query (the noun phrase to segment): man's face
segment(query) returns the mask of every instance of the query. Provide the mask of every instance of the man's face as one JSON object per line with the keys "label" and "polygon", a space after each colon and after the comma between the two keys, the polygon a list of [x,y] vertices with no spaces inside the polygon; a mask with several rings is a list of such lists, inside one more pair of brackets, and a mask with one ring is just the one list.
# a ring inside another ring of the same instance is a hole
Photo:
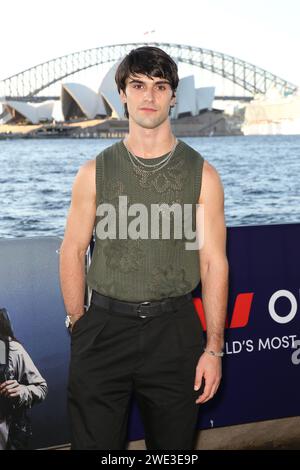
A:
{"label": "man's face", "polygon": [[175,95],[172,99],[173,91],[168,80],[156,77],[150,78],[141,74],[133,76],[129,76],[126,81],[126,86],[125,93],[121,90],[120,95],[122,102],[127,104],[128,113],[130,118],[140,126],[144,128],[151,129],[158,127],[161,124],[168,119],[170,106],[174,105],[176,100]]}

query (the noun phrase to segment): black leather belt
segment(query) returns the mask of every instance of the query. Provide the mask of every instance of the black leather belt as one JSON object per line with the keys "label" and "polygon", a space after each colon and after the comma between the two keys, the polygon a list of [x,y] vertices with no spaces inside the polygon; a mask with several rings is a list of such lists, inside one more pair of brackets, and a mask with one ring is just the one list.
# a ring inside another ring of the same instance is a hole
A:
{"label": "black leather belt", "polygon": [[187,302],[192,299],[192,294],[188,293],[180,296],[165,298],[160,300],[139,302],[133,302],[123,301],[109,297],[103,295],[94,290],[92,292],[91,303],[95,304],[95,305],[109,309],[111,313],[116,313],[118,312],[126,316],[145,318],[156,316],[176,310]]}

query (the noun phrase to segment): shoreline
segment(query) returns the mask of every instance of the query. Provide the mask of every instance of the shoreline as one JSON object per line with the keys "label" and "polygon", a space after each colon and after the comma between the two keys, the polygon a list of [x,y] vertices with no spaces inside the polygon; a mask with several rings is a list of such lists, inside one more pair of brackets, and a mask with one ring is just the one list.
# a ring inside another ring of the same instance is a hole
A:
{"label": "shoreline", "polygon": [[[45,137],[58,138],[62,137],[81,138],[122,138],[129,134],[129,122],[126,118],[121,120],[111,117],[107,119],[79,119],[67,122],[61,121],[46,122],[37,124],[4,124],[0,125],[0,139],[29,138],[38,138]],[[243,135],[240,128],[242,123],[236,121],[232,121],[230,117],[217,110],[207,110],[201,114],[194,116],[187,116],[174,120],[171,119],[171,126],[175,135],[179,137],[223,136],[230,135]]]}

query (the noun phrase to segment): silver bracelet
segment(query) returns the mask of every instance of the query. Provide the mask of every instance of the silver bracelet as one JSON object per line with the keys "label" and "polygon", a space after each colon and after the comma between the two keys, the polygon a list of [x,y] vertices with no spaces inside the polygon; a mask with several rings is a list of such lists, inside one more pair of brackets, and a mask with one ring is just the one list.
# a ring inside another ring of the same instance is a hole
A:
{"label": "silver bracelet", "polygon": [[213,350],[208,350],[205,348],[204,347],[204,352],[205,352],[213,356],[222,357],[224,356],[224,352],[223,351],[219,352],[211,351]]}

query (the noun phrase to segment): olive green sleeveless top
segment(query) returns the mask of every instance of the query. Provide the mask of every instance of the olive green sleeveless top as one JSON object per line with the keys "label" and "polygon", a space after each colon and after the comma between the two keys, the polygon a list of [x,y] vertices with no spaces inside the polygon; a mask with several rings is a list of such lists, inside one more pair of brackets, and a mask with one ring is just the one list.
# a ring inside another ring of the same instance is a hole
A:
{"label": "olive green sleeveless top", "polygon": [[[178,143],[170,160],[161,168],[144,168],[143,163],[148,165],[158,163],[163,160],[167,154],[159,157],[147,159],[138,156],[138,163],[133,164],[122,140],[105,149],[96,158],[96,192],[97,210],[94,229],[95,243],[91,262],[87,275],[87,285],[102,294],[116,299],[135,302],[153,300],[182,295],[192,291],[198,284],[200,280],[199,249],[186,249],[186,242],[194,241],[190,235],[186,236],[184,228],[184,204],[190,207],[191,230],[196,231],[196,207],[200,194],[204,159],[199,153],[180,139]],[[176,207],[177,211],[180,205],[182,212],[181,223],[168,208]],[[169,231],[163,232],[163,218],[169,223]],[[159,207],[159,227],[152,213],[156,214]],[[175,226],[181,228],[181,235],[175,235]]]}

